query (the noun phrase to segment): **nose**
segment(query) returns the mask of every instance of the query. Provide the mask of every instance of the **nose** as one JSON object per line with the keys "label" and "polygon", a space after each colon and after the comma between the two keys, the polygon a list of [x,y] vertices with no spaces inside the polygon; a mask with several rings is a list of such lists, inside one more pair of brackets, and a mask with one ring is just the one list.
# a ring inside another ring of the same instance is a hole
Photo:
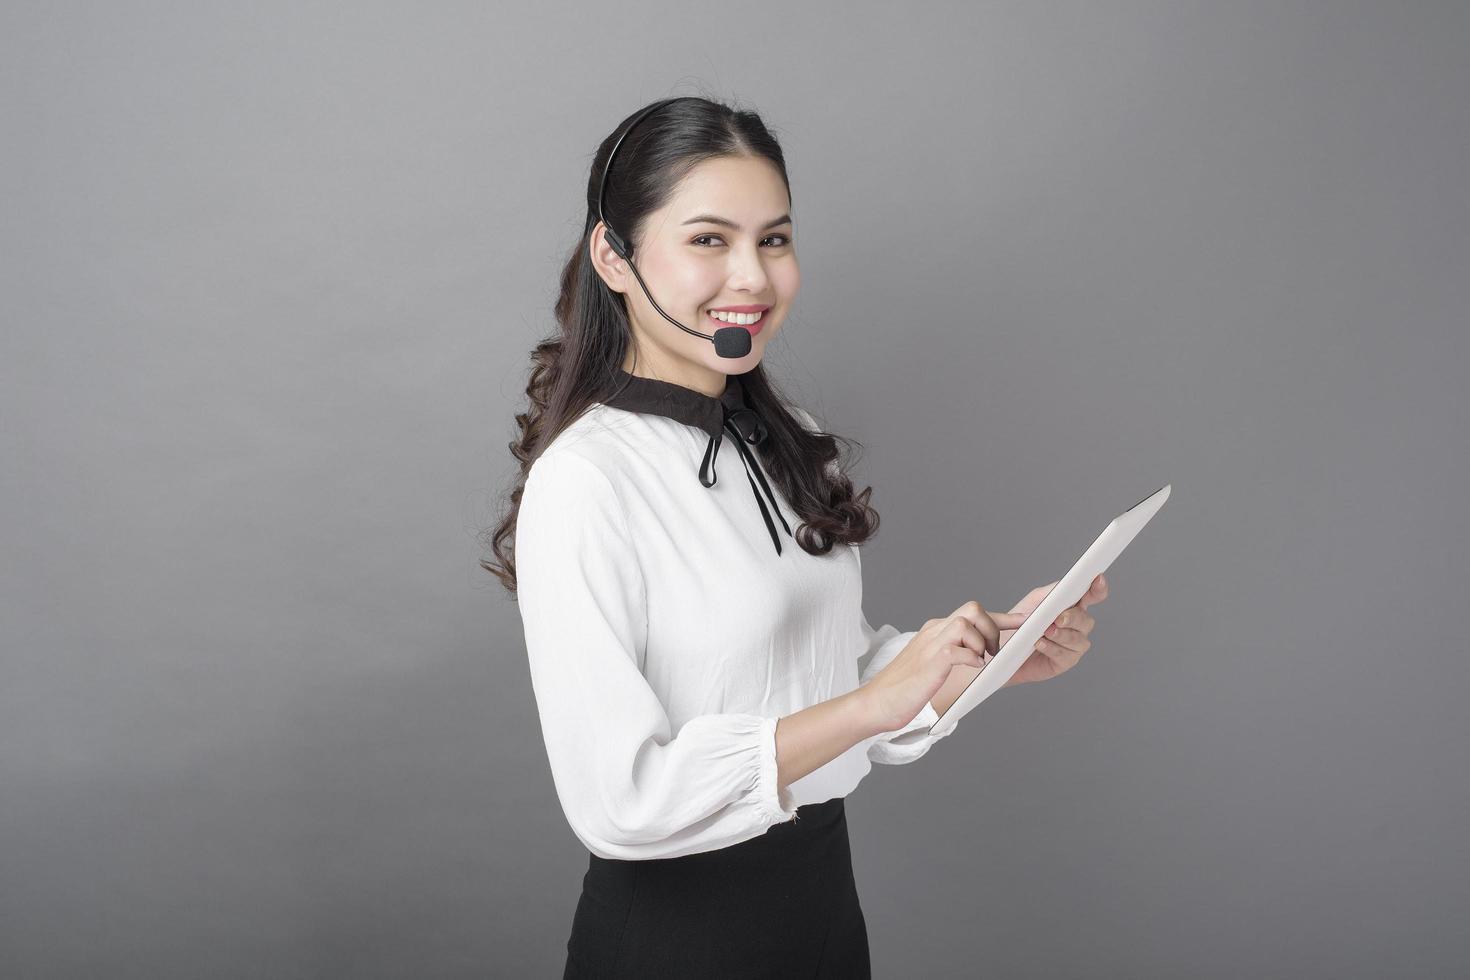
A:
{"label": "nose", "polygon": [[731,289],[759,294],[765,291],[768,279],[758,245],[745,248],[731,249],[729,284]]}

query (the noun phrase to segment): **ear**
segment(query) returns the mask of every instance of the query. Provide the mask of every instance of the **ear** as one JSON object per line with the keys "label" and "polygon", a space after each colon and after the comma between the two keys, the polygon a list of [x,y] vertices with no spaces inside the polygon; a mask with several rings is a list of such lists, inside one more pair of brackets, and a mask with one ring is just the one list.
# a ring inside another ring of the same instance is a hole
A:
{"label": "ear", "polygon": [[625,294],[629,291],[629,283],[632,276],[627,263],[612,247],[603,235],[607,227],[599,220],[592,231],[588,244],[589,255],[595,270],[612,291]]}

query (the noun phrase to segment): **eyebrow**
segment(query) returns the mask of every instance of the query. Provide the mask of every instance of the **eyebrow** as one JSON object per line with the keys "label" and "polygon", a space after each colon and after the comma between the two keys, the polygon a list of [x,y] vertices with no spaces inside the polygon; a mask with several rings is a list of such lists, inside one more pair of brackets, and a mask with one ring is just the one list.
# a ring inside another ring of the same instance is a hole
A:
{"label": "eyebrow", "polygon": [[[709,223],[724,226],[736,231],[742,231],[741,226],[731,220],[712,214],[702,214],[686,220],[681,224],[686,225],[700,223]],[[761,230],[767,230],[785,224],[791,223],[792,219],[788,213],[767,223]]]}

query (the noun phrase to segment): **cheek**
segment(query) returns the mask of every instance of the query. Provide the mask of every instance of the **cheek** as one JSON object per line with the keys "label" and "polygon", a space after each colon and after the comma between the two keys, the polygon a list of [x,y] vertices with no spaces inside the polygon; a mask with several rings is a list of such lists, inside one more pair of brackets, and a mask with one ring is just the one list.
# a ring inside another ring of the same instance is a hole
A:
{"label": "cheek", "polygon": [[800,287],[800,272],[794,261],[772,272],[772,279],[776,289],[787,302],[794,299]]}
{"label": "cheek", "polygon": [[678,284],[679,288],[690,293],[708,292],[712,289],[719,290],[724,280],[719,270],[710,263],[686,262],[675,264],[671,269],[670,280]]}
{"label": "cheek", "polygon": [[688,261],[670,264],[666,278],[679,292],[681,298],[694,305],[702,305],[724,295],[725,274],[716,263]]}
{"label": "cheek", "polygon": [[649,253],[639,264],[639,269],[660,305],[700,305],[708,301],[722,289],[722,280],[713,264],[681,259],[679,253],[660,251],[656,254]]}

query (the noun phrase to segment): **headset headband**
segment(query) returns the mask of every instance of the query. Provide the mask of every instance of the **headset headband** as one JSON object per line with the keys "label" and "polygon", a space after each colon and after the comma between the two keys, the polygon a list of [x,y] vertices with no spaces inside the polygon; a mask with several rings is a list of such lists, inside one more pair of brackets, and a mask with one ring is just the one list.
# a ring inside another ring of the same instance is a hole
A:
{"label": "headset headband", "polygon": [[607,177],[613,160],[622,142],[643,118],[673,102],[680,101],[688,96],[662,100],[651,105],[642,111],[628,125],[615,143],[607,158],[600,182],[598,200],[598,215],[605,228],[604,238],[617,254],[626,260],[631,260],[631,247],[608,224],[603,213]]}

